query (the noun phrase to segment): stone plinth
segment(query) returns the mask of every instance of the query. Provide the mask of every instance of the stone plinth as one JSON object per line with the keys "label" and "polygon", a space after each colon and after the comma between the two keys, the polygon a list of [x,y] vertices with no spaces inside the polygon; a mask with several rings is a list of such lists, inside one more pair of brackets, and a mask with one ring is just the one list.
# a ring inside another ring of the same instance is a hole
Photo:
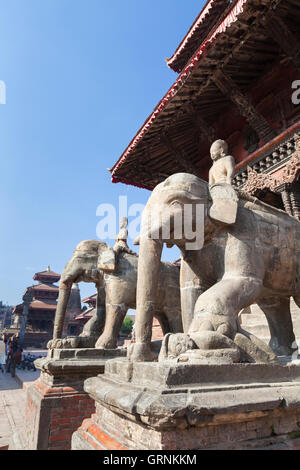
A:
{"label": "stone plinth", "polygon": [[146,450],[191,450],[223,447],[228,449],[232,448],[263,447],[266,439],[277,442],[280,436],[284,439],[290,433],[299,438],[300,426],[300,361],[283,364],[246,364],[218,365],[155,363],[130,363],[125,360],[117,360],[107,361],[104,375],[87,379],[84,386],[85,391],[95,400],[96,412],[88,419],[84,420],[80,428],[72,436],[72,449],[96,449],[111,450],[115,449]]}
{"label": "stone plinth", "polygon": [[106,361],[114,357],[125,355],[125,351],[117,350],[77,349],[79,350],[50,350],[46,358],[38,359],[35,363],[36,367],[41,370],[41,375],[27,391],[26,416],[25,423],[26,443],[26,450],[67,450],[71,448],[71,436],[85,418],[89,417],[95,410],[94,402],[84,390],[83,385],[85,379],[103,373]]}

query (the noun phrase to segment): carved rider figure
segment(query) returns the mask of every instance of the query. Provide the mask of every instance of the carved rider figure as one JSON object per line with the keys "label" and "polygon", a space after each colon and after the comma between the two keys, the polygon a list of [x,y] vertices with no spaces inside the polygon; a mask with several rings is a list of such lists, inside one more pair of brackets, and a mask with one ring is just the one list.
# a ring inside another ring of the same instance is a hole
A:
{"label": "carved rider figure", "polygon": [[210,194],[213,201],[213,205],[210,212],[210,217],[214,220],[220,221],[227,225],[234,224],[236,220],[238,197],[232,185],[233,178],[235,173],[235,161],[233,157],[228,154],[228,146],[226,142],[222,140],[217,140],[212,145],[210,151],[213,162],[213,166],[210,170],[209,175]]}
{"label": "carved rider figure", "polygon": [[213,161],[213,165],[209,173],[209,184],[212,185],[220,183],[224,183],[232,185],[232,181],[234,176],[235,170],[235,161],[233,157],[228,154],[228,146],[226,142],[222,140],[216,140],[212,145],[210,150],[211,158]]}
{"label": "carved rider figure", "polygon": [[116,242],[113,249],[117,256],[118,256],[119,253],[124,252],[134,255],[135,253],[129,248],[127,243],[128,233],[127,227],[128,225],[128,218],[124,217],[120,219],[120,231],[118,235],[117,234]]}

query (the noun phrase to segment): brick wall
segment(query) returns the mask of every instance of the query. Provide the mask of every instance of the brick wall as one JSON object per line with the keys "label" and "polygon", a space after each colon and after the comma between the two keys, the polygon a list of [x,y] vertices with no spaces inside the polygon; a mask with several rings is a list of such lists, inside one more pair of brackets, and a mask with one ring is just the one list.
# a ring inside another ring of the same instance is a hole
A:
{"label": "brick wall", "polygon": [[72,438],[72,450],[89,450],[93,449],[106,450],[121,450],[125,449],[134,450],[173,450],[222,449],[228,450],[253,449],[264,449],[268,448],[298,450],[300,445],[300,409],[289,410],[277,409],[270,411],[261,411],[228,415],[217,415],[214,423],[197,426],[190,426],[185,429],[175,428],[158,430],[140,422],[135,422],[98,404],[95,413],[81,425]]}
{"label": "brick wall", "polygon": [[26,415],[26,436],[28,449],[43,450],[67,450],[71,449],[71,437],[75,430],[82,424],[83,420],[91,416],[95,409],[94,401],[82,390],[83,380],[73,383],[69,386],[49,386],[41,376],[28,390],[27,394]]}

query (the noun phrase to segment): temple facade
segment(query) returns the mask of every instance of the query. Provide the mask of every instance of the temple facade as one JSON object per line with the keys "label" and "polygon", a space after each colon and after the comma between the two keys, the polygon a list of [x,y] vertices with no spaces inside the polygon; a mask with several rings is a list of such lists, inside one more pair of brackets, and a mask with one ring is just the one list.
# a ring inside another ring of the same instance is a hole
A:
{"label": "temple facade", "polygon": [[293,0],[235,0],[209,0],[166,65],[179,75],[175,82],[153,111],[111,170],[113,183],[122,182],[151,190],[171,174],[179,172],[192,173],[207,181],[211,163],[209,153],[210,145],[217,139],[226,140],[236,161],[235,187],[259,198],[300,218],[300,193],[298,179],[300,162],[300,37],[299,28],[300,12],[298,3]]}
{"label": "temple facade", "polygon": [[8,327],[11,325],[12,315],[12,307],[8,305],[5,305],[1,300],[0,302],[0,330],[4,328]]}
{"label": "temple facade", "polygon": [[[28,310],[25,328],[23,346],[26,347],[45,347],[48,341],[52,339],[55,314],[56,310],[59,288],[56,284],[60,279],[60,274],[52,271],[49,265],[46,271],[39,272],[34,275],[33,280],[39,282],[27,288],[24,295],[23,302],[13,308],[14,321],[13,325],[13,329],[20,332],[22,328],[25,303],[27,297],[28,305]],[[72,290],[67,310],[64,331],[64,336],[71,335],[76,335],[78,332],[78,324],[74,318],[81,313],[81,300],[78,285],[74,284]]]}

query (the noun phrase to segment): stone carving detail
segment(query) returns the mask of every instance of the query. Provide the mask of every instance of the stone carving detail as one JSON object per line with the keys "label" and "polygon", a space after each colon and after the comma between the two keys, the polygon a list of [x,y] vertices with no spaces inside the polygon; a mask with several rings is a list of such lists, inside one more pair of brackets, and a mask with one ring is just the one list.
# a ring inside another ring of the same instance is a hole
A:
{"label": "stone carving detail", "polygon": [[[203,243],[191,249],[189,240],[185,236],[184,220],[186,207],[201,205],[205,207],[205,213],[210,214],[212,203],[208,184],[191,174],[174,174],[154,189],[144,211],[141,231],[137,289],[136,342],[128,353],[129,360],[141,362],[154,360],[151,350],[151,334],[156,292],[159,285],[159,266],[164,243],[175,244],[180,248],[182,255],[180,283],[182,296],[181,303],[184,335],[176,333],[165,338],[160,360],[218,363],[253,362],[269,362],[277,360],[275,354],[284,355],[292,354],[296,348],[290,309],[290,296],[300,305],[300,286],[296,272],[300,271],[298,255],[294,248],[296,242],[300,237],[300,223],[282,211],[264,204],[248,195],[238,200],[238,216],[235,223],[228,227],[223,221],[206,217],[201,221],[196,222],[196,214],[192,218],[196,238],[198,233],[204,233]],[[271,340],[269,346],[241,328],[237,317],[240,310],[256,302],[267,316],[271,334]],[[170,220],[181,220],[181,237],[171,235],[167,240],[162,227],[169,226]],[[151,237],[153,230],[149,222],[153,208],[161,222],[155,233],[160,234],[155,238]]]}
{"label": "stone carving detail", "polygon": [[122,217],[120,221],[120,231],[117,236],[116,241],[116,242],[113,249],[117,256],[122,252],[137,256],[132,250],[130,250],[127,243],[128,233],[127,226],[128,228],[128,220],[126,217]]}
{"label": "stone carving detail", "polygon": [[[121,231],[117,238],[117,243],[115,248],[118,253],[114,272],[112,268],[115,258],[115,253],[111,247],[102,242],[94,240],[83,241],[76,248],[71,259],[67,263],[62,274],[59,289],[59,294],[55,320],[53,340],[49,342],[48,349],[94,348],[111,350],[117,347],[117,338],[128,309],[136,307],[136,291],[138,258],[137,254],[127,250],[127,219],[121,222]],[[182,331],[182,325],[180,305],[179,268],[169,263],[160,262],[160,287],[157,292],[155,316],[161,324],[164,335],[169,331],[175,332]],[[95,313],[85,326],[80,336],[62,339],[63,325],[72,284],[80,281],[94,283],[97,289],[97,302]]]}
{"label": "stone carving detail", "polygon": [[213,203],[209,214],[212,219],[229,225],[235,223],[237,214],[238,200],[235,190],[232,186],[232,182],[235,170],[235,161],[233,157],[228,154],[228,146],[226,142],[222,140],[217,140],[212,144],[210,152],[213,165],[209,173],[209,177],[210,193]]}
{"label": "stone carving detail", "polygon": [[233,157],[228,154],[228,146],[226,142],[222,140],[217,140],[211,145],[210,153],[213,164],[209,172],[209,185],[223,183],[231,185],[234,176],[235,170],[235,161]]}

